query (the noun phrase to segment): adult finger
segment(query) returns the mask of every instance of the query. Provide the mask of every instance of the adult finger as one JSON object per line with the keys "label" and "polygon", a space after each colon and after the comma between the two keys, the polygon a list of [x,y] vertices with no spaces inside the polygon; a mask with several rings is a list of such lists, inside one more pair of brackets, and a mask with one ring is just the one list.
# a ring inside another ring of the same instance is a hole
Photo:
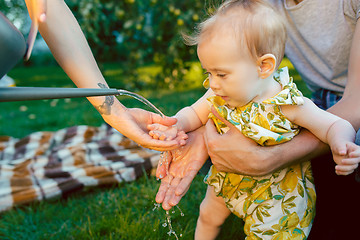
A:
{"label": "adult finger", "polygon": [[163,202],[165,198],[166,193],[170,185],[170,183],[173,177],[171,176],[167,176],[161,180],[161,183],[155,198],[155,201],[158,203],[163,203]]}
{"label": "adult finger", "polygon": [[198,171],[196,170],[192,170],[184,177],[176,188],[175,193],[176,196],[180,196],[182,197],[188,190],[190,186]]}
{"label": "adult finger", "polygon": [[162,203],[162,206],[164,210],[170,210],[174,205],[171,204],[170,200],[172,199],[175,194],[175,190],[181,179],[176,177],[172,179],[167,190],[165,197]]}
{"label": "adult finger", "polygon": [[152,123],[159,123],[167,126],[171,126],[177,123],[177,119],[173,117],[164,116],[164,117],[161,116],[157,114],[153,113],[151,113]]}
{"label": "adult finger", "polygon": [[169,164],[171,163],[172,159],[172,154],[170,151],[166,151],[161,153],[159,162],[157,167],[156,176],[157,178],[161,179],[168,175]]}
{"label": "adult finger", "polygon": [[221,116],[219,114],[214,107],[215,106],[211,106],[211,112],[220,120],[228,127],[229,127],[231,131],[231,129],[236,129],[236,127],[224,118]]}
{"label": "adult finger", "polygon": [[205,126],[205,131],[204,138],[207,146],[207,140],[214,136],[218,136],[219,135],[217,131],[213,121],[209,119],[206,123]]}

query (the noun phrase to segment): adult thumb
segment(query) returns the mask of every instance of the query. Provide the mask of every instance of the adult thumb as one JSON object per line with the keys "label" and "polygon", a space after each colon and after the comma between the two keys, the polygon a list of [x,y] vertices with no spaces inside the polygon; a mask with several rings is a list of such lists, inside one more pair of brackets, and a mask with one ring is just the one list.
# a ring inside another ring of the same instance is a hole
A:
{"label": "adult thumb", "polygon": [[221,116],[220,115],[216,110],[214,107],[215,106],[211,106],[211,112],[220,120],[228,127],[229,127],[229,130],[236,129],[236,126],[235,128],[234,124],[231,123],[227,120]]}
{"label": "adult thumb", "polygon": [[25,0],[26,5],[28,9],[29,14],[33,21],[40,22],[44,22],[46,19],[47,5],[47,1],[45,0]]}

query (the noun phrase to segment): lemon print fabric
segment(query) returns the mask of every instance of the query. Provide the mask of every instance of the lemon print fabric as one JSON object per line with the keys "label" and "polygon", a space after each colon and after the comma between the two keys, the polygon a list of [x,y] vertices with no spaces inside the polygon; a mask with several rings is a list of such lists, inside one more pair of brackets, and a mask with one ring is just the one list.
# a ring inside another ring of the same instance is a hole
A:
{"label": "lemon print fabric", "polygon": [[[236,215],[245,221],[244,230],[248,239],[306,239],[310,231],[315,214],[315,202],[316,198],[314,182],[312,176],[310,162],[303,162],[261,177],[255,177],[217,171],[215,167],[211,167],[208,174],[205,178],[205,182],[213,187],[218,196],[222,196],[228,208]],[[243,134],[263,146],[268,146],[287,142],[299,133],[300,127],[290,122],[281,111],[281,105],[300,105],[304,103],[303,96],[289,76],[288,68],[282,68],[275,73],[273,79],[281,85],[282,90],[273,97],[262,102],[251,102],[244,106],[233,108],[229,108],[221,97],[213,96],[208,99],[220,115],[236,126]],[[227,126],[212,114],[208,116],[213,120],[219,133],[224,133],[228,130]],[[205,80],[204,87],[208,84]]]}

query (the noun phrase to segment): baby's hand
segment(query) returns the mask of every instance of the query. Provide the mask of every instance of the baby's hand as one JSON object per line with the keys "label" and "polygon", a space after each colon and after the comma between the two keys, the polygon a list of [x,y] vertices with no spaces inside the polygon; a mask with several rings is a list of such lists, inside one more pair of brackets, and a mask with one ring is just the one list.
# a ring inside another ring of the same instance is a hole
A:
{"label": "baby's hand", "polygon": [[149,135],[153,137],[154,139],[165,140],[172,140],[174,139],[185,140],[188,138],[184,131],[179,131],[175,125],[171,126],[166,126],[161,124],[155,123],[156,124],[152,124],[148,125]]}
{"label": "baby's hand", "polygon": [[354,172],[354,170],[358,167],[360,160],[360,146],[356,145],[355,143],[349,142],[345,144],[344,144],[333,149],[332,148],[333,156],[334,160],[337,164],[335,168],[335,171],[337,175],[348,175]]}
{"label": "baby's hand", "polygon": [[[155,123],[156,124],[151,124],[146,127],[151,131],[149,131],[149,135],[155,139],[157,139],[167,141],[174,140],[174,139],[178,142],[180,146],[184,146],[185,145],[188,138],[187,133],[186,135],[184,131],[180,131],[175,127],[177,126],[166,126],[161,124]],[[157,147],[157,150],[161,151],[165,151],[169,149],[166,148],[162,149],[161,147]]]}
{"label": "baby's hand", "polygon": [[178,130],[175,125],[171,126],[167,126],[160,124],[156,123],[154,124],[148,125],[149,135],[153,137],[154,139],[165,140],[171,140],[175,138],[178,134]]}

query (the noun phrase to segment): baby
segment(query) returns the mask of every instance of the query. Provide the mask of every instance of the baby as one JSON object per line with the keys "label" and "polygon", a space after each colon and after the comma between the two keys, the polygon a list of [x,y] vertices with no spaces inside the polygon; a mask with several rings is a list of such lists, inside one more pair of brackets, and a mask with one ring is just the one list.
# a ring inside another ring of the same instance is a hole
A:
{"label": "baby", "polygon": [[[228,130],[226,125],[211,113],[212,105],[220,115],[234,125],[246,136],[261,145],[266,146],[287,142],[299,133],[300,126],[306,128],[324,142],[330,145],[335,161],[342,169],[341,174],[350,174],[358,165],[346,166],[341,163],[342,158],[358,157],[359,147],[354,144],[355,132],[350,123],[332,114],[320,109],[310,100],[304,97],[289,76],[287,68],[277,69],[283,57],[286,38],[286,29],[283,20],[266,2],[259,0],[228,0],[223,3],[213,15],[199,25],[198,32],[193,36],[184,36],[187,45],[197,45],[197,54],[207,77],[203,84],[210,89],[190,107],[185,107],[176,114],[177,122],[176,126],[170,127],[154,124],[149,126],[151,136],[156,139],[171,139],[185,132],[193,131],[206,123],[209,117],[213,120],[220,134]],[[245,221],[244,231],[248,239],[306,239],[310,231],[315,212],[315,203],[316,197],[310,162],[302,162],[274,172],[266,176],[256,177],[218,171],[213,165],[204,181],[208,184],[207,193],[202,203],[195,233],[195,239],[215,239],[221,226],[231,212]],[[164,165],[159,168],[164,177],[166,165]]]}

